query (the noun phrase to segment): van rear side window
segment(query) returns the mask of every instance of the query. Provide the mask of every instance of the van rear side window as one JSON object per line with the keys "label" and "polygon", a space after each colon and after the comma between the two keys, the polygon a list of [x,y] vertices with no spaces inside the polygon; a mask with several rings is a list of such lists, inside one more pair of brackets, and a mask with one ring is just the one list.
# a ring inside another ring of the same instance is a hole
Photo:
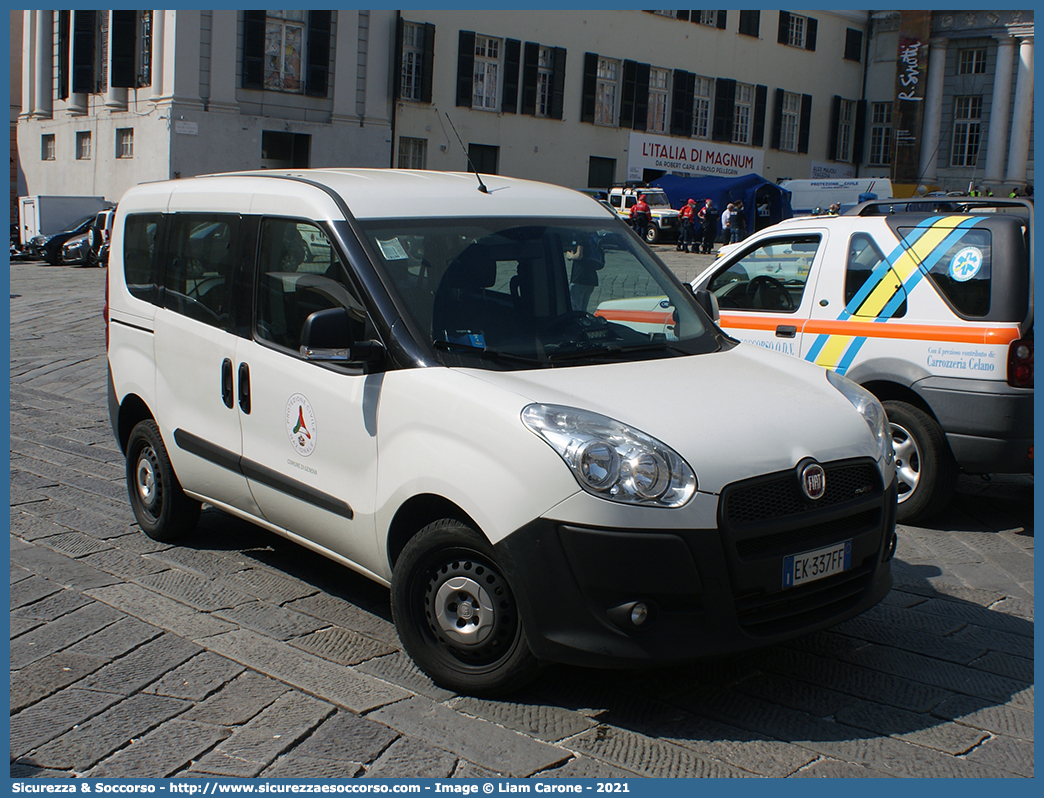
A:
{"label": "van rear side window", "polygon": [[136,214],[126,217],[124,229],[124,273],[126,286],[133,297],[158,305],[159,297],[159,264],[157,256],[157,241],[163,218],[161,214]]}
{"label": "van rear side window", "polygon": [[[957,312],[964,317],[984,317],[990,313],[992,265],[992,236],[989,230],[977,227],[953,232],[943,242],[922,259],[921,268],[927,271],[932,282]],[[907,242],[916,240],[918,231],[900,228],[899,232]]]}
{"label": "van rear side window", "polygon": [[239,216],[208,214],[178,214],[170,218],[171,229],[166,258],[164,307],[209,325],[225,329],[230,320],[231,285],[234,268],[233,252],[240,221]]}

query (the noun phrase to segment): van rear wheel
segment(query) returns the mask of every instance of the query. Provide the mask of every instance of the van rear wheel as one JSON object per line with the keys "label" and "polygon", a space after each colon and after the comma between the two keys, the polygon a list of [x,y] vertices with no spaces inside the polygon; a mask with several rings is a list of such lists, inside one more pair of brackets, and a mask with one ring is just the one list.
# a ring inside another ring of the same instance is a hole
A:
{"label": "van rear wheel", "polygon": [[171,542],[193,531],[197,525],[201,510],[201,504],[185,495],[177,479],[157,425],[153,420],[145,420],[134,426],[128,440],[126,452],[126,475],[130,501],[137,522],[146,535],[157,541]]}
{"label": "van rear wheel", "polygon": [[911,404],[895,400],[882,402],[890,424],[895,454],[898,485],[898,522],[909,523],[924,519],[939,511],[950,499],[956,486],[958,469],[942,429],[934,418]]}
{"label": "van rear wheel", "polygon": [[391,608],[396,629],[407,654],[437,685],[459,693],[478,695],[498,695],[520,688],[535,677],[540,666],[527,644],[513,594],[487,539],[459,520],[443,519],[426,526],[406,544],[394,567],[391,592]]}

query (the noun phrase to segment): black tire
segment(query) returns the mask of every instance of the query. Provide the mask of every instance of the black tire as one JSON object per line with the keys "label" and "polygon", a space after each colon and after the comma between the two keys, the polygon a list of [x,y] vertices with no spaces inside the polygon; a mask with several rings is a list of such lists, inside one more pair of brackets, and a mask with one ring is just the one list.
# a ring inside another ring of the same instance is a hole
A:
{"label": "black tire", "polygon": [[201,504],[185,495],[175,474],[158,428],[153,420],[144,420],[134,427],[128,440],[126,455],[126,475],[130,501],[136,520],[143,531],[152,539],[163,542],[172,542],[190,533],[196,528],[201,510]]}
{"label": "black tire", "polygon": [[650,222],[645,233],[645,241],[650,245],[657,244],[660,240],[661,236],[661,232],[657,224]]}
{"label": "black tire", "polygon": [[925,519],[937,512],[949,501],[956,487],[958,468],[943,432],[937,421],[922,410],[908,403],[896,400],[882,402],[891,427],[896,455],[896,466],[899,491],[898,522],[909,523]]}
{"label": "black tire", "polygon": [[482,535],[461,522],[444,518],[425,527],[406,544],[394,567],[391,592],[391,608],[396,629],[407,654],[438,685],[458,693],[474,695],[500,695],[522,687],[536,676],[540,666],[528,647],[512,591],[496,561],[494,549]]}

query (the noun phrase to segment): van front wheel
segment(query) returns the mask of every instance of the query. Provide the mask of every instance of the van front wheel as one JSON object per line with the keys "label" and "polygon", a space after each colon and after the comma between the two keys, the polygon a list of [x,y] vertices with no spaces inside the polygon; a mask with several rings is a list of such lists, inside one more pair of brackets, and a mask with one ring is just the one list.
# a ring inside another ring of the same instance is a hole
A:
{"label": "van front wheel", "polygon": [[482,535],[459,521],[444,518],[425,527],[406,544],[394,567],[391,592],[391,608],[396,629],[407,654],[438,685],[455,692],[476,695],[503,694],[527,684],[537,673],[540,666],[527,644],[513,594],[496,560],[493,548]]}
{"label": "van front wheel", "polygon": [[891,429],[895,454],[898,485],[898,522],[909,523],[927,518],[942,508],[950,499],[956,486],[958,470],[944,433],[936,420],[920,409],[908,403],[889,399],[883,403]]}
{"label": "van front wheel", "polygon": [[126,447],[126,475],[130,501],[137,522],[146,535],[157,541],[171,542],[193,531],[197,525],[202,506],[184,494],[175,474],[157,425],[150,419],[138,423],[132,430]]}

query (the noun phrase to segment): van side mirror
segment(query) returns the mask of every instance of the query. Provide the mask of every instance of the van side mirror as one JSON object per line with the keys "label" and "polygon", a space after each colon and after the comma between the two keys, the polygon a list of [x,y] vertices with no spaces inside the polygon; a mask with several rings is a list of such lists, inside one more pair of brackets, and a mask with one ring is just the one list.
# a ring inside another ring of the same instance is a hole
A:
{"label": "van side mirror", "polygon": [[303,358],[311,361],[357,363],[378,363],[384,356],[384,348],[379,342],[369,341],[356,343],[352,336],[348,312],[345,308],[339,307],[312,312],[306,319],[302,327],[300,353]]}
{"label": "van side mirror", "polygon": [[719,323],[720,319],[719,305],[716,297],[713,293],[706,289],[699,289],[693,288],[693,292],[698,305],[703,309],[715,324]]}

